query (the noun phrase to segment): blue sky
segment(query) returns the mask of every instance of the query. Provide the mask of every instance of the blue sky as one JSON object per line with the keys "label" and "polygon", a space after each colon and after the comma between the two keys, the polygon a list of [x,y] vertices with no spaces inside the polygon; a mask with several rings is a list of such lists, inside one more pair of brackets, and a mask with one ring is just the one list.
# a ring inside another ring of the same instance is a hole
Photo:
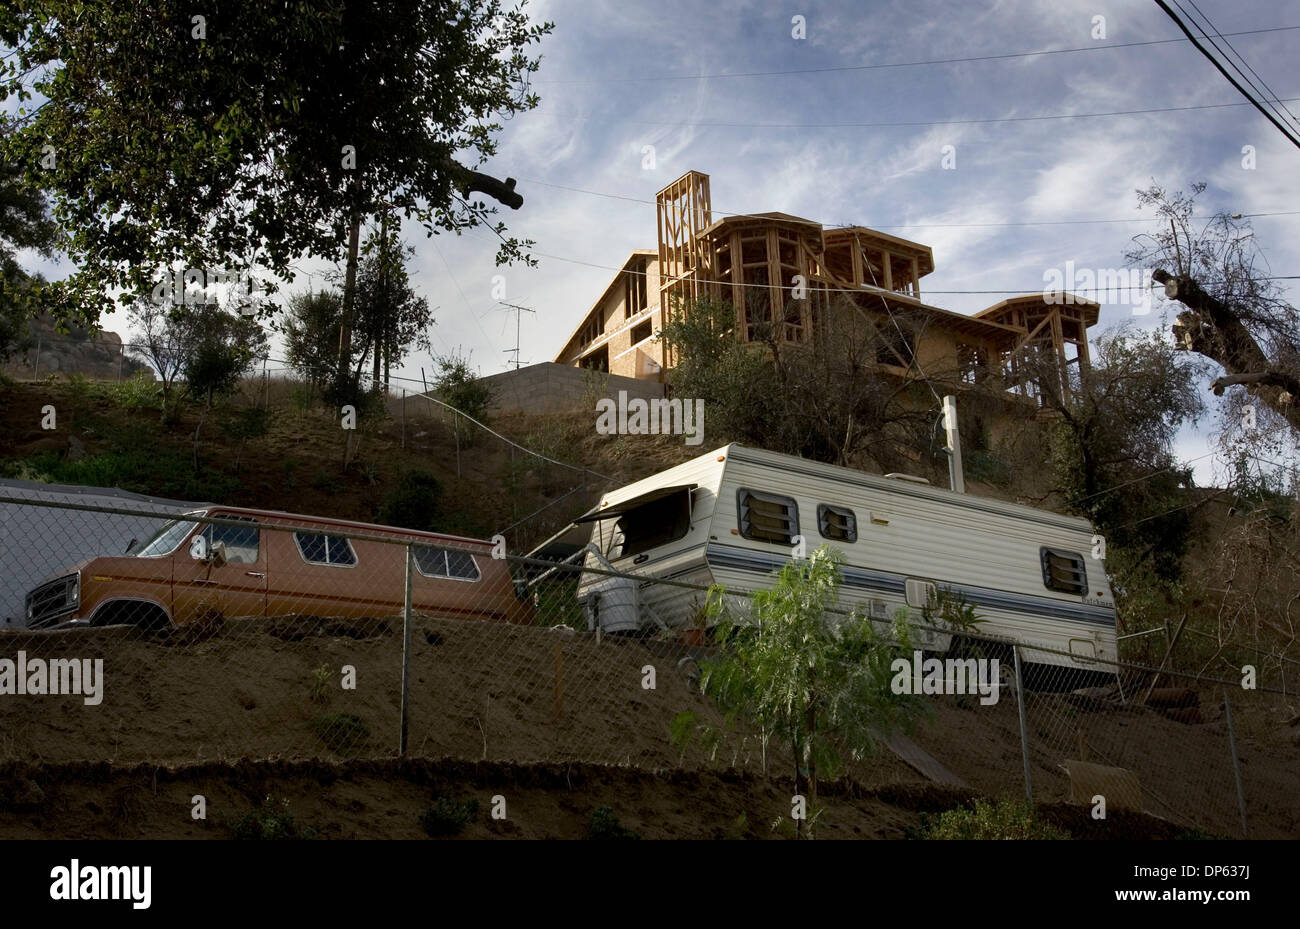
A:
{"label": "blue sky", "polygon": [[[505,276],[506,300],[536,309],[521,320],[523,361],[550,361],[631,249],[655,247],[654,192],[689,169],[710,173],[715,211],[783,211],[827,223],[867,225],[928,244],[934,249],[936,271],[921,282],[928,303],[970,313],[1001,299],[997,294],[944,294],[939,291],[1037,292],[1052,267],[1121,268],[1128,239],[1151,225],[1140,222],[1003,226],[962,225],[1141,218],[1133,191],[1154,179],[1175,190],[1199,179],[1210,183],[1201,211],[1272,212],[1300,209],[1300,152],[1250,106],[1112,117],[963,124],[950,121],[1242,103],[1242,98],[1187,41],[1107,50],[1098,46],[1179,38],[1177,26],[1152,2],[773,2],[589,2],[546,0],[530,4],[535,18],[555,21],[534,86],[543,104],[506,124],[491,172],[516,177],[526,205],[504,216],[513,234],[537,240],[538,269],[494,267],[495,241],[488,231],[429,239],[415,226],[406,232],[417,253],[411,269],[415,285],[438,308],[434,347],[467,352],[483,374],[504,370],[514,345],[515,323],[492,294],[494,274]],[[1234,46],[1281,98],[1300,97],[1295,50],[1300,30],[1231,37]],[[1222,33],[1300,25],[1300,2],[1200,0],[1200,7]],[[1256,218],[1255,227],[1274,275],[1300,274],[1300,215]],[[862,70],[862,66],[1083,47],[1088,51],[982,61]],[[1149,316],[1135,317],[1128,306],[1104,306],[1102,328],[1127,320],[1146,327],[1158,325],[1162,300]],[[1206,452],[1205,435],[1186,432],[1178,448],[1187,459]],[[749,77],[716,75],[829,68],[860,69]],[[402,373],[418,378],[429,357],[412,356]],[[827,123],[936,123],[932,125],[849,127]],[[806,39],[792,38],[794,15],[806,17]],[[1213,481],[1212,460],[1201,460],[1197,481]],[[940,166],[946,145],[956,149],[956,169]],[[1256,168],[1241,166],[1246,144],[1256,149]],[[1092,38],[1095,16],[1105,16],[1105,39]],[[654,169],[643,168],[643,147],[654,146]]]}

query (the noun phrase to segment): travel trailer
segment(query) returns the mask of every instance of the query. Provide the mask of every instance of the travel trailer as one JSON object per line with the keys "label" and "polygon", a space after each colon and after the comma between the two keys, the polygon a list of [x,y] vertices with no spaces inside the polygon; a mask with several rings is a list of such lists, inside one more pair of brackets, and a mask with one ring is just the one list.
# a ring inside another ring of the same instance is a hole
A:
{"label": "travel trailer", "polygon": [[[864,610],[883,630],[902,607],[919,623],[922,610],[941,593],[973,604],[981,633],[1063,653],[1029,652],[1026,660],[1041,665],[1103,672],[1116,656],[1116,615],[1103,561],[1094,557],[1094,530],[1085,520],[932,486],[918,478],[876,475],[732,444],[606,494],[597,506],[534,552],[538,557],[584,564],[578,591],[591,627],[610,632],[631,632],[656,627],[679,630],[695,625],[704,598],[700,590],[651,582],[652,578],[705,586],[721,583],[728,591],[752,591],[770,583],[771,575],[793,557],[799,536],[807,553],[826,543],[843,554],[841,607]],[[919,637],[923,649],[947,653],[954,636],[934,631]],[[646,576],[643,582],[596,573],[603,570]]]}
{"label": "travel trailer", "polygon": [[[492,559],[490,542],[385,526],[245,508],[212,507],[191,511],[161,524],[151,538],[129,547],[127,554],[92,558],[39,585],[26,596],[26,625],[30,628],[83,624],[102,625],[125,623],[152,627],[189,623],[218,614],[230,617],[271,617],[296,614],[342,617],[390,616],[402,612],[405,596],[407,543],[412,547],[412,605],[416,611],[446,617],[531,623],[533,607],[519,597],[506,560]],[[201,522],[191,517],[210,518],[219,522]]]}

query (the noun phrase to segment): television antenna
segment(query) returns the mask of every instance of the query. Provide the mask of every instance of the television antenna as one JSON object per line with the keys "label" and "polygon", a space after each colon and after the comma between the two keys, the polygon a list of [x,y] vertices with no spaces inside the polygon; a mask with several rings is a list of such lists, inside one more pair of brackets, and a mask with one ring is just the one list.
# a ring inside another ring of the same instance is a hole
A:
{"label": "television antenna", "polygon": [[507,354],[512,353],[514,356],[513,363],[517,371],[521,365],[520,354],[520,323],[522,312],[537,313],[534,309],[524,306],[499,301],[499,305],[515,312],[516,318],[516,344],[514,348],[505,350]]}

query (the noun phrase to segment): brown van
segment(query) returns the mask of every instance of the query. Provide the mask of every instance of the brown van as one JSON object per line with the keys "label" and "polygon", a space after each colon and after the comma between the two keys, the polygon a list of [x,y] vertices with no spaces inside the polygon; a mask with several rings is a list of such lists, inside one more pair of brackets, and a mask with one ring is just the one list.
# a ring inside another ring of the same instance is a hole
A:
{"label": "brown van", "polygon": [[[412,606],[417,611],[446,617],[531,623],[533,607],[518,596],[506,560],[492,558],[490,542],[371,524],[236,507],[214,507],[187,513],[163,524],[155,534],[126,555],[94,558],[35,588],[26,598],[27,626],[35,628],[74,621],[100,625],[127,623],[153,627],[189,623],[203,616],[270,617],[299,613],[343,618],[400,614],[404,604],[407,544],[412,545]],[[187,517],[207,517],[227,522],[203,524]]]}

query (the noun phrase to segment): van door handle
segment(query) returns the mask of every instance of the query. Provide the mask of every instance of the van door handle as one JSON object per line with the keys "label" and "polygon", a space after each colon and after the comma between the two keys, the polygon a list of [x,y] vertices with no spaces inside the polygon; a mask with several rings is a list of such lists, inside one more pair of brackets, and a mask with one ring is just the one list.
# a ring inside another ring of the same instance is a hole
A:
{"label": "van door handle", "polygon": [[644,553],[637,556],[634,560],[633,564],[641,564],[649,559],[648,553]]}
{"label": "van door handle", "polygon": [[262,578],[265,578],[266,574],[263,572],[247,571],[246,576]]}

